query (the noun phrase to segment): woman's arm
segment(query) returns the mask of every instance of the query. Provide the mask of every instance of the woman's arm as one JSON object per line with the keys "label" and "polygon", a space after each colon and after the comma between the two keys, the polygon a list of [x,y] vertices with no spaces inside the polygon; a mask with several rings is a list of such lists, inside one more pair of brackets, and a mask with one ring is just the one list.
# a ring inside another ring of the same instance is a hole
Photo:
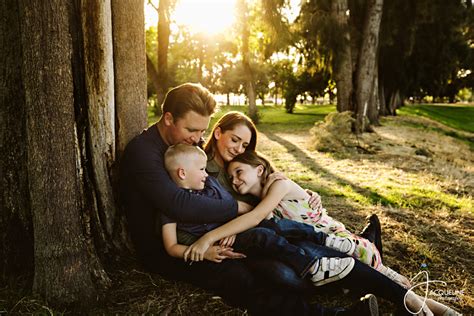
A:
{"label": "woman's arm", "polygon": [[246,230],[257,226],[272,211],[285,196],[289,192],[290,186],[289,180],[284,181],[275,181],[269,189],[266,197],[251,211],[238,217],[227,223],[205,234],[197,241],[187,248],[184,254],[185,260],[189,259],[193,261],[202,261],[204,258],[204,254],[208,248],[218,240],[230,235],[237,234]]}

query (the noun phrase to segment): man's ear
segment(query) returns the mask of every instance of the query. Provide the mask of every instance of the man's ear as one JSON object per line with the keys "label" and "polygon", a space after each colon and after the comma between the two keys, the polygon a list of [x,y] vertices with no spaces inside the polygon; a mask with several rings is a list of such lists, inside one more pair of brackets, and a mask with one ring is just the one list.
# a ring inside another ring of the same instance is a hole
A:
{"label": "man's ear", "polygon": [[165,112],[163,116],[164,118],[164,120],[165,126],[169,126],[173,124],[174,123],[174,119],[173,115],[169,112]]}
{"label": "man's ear", "polygon": [[258,176],[262,176],[265,170],[264,166],[263,165],[259,165],[255,168],[257,168],[257,174]]}
{"label": "man's ear", "polygon": [[214,136],[217,141],[221,136],[222,134],[222,131],[220,127],[217,127],[214,132]]}
{"label": "man's ear", "polygon": [[186,174],[184,168],[178,168],[177,170],[177,174],[180,179],[183,180],[186,178]]}

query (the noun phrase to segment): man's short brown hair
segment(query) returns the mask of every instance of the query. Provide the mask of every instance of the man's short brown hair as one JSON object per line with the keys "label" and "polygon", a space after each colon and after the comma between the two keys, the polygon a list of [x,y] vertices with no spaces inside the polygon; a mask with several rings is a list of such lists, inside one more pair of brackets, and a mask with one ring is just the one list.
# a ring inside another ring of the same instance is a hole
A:
{"label": "man's short brown hair", "polygon": [[162,113],[170,112],[176,120],[177,119],[182,118],[188,111],[193,111],[203,116],[211,116],[216,109],[216,102],[211,92],[200,84],[189,83],[185,83],[170,90],[167,94],[162,105]]}

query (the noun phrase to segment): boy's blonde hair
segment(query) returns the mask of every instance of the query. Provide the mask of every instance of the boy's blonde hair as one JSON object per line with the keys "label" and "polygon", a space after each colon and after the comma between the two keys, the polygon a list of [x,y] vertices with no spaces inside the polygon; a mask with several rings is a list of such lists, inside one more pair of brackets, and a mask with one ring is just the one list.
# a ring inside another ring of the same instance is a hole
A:
{"label": "boy's blonde hair", "polygon": [[194,154],[203,156],[203,158],[207,160],[207,157],[204,151],[200,148],[196,146],[187,144],[177,144],[169,147],[165,153],[164,158],[164,164],[167,171],[171,174],[177,169],[182,166],[183,163],[187,160],[189,160],[190,156]]}

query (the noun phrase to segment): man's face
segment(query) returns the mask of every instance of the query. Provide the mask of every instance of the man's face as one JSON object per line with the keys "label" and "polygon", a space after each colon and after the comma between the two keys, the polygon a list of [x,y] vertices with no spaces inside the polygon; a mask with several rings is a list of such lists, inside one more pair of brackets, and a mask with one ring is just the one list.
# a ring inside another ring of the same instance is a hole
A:
{"label": "man's face", "polygon": [[203,116],[193,111],[188,111],[182,118],[175,119],[170,112],[166,112],[164,116],[165,120],[165,124],[167,129],[167,140],[169,145],[172,145],[180,143],[184,143],[188,144],[193,145],[197,144],[201,138],[208,127],[209,126],[210,118],[209,116]]}

